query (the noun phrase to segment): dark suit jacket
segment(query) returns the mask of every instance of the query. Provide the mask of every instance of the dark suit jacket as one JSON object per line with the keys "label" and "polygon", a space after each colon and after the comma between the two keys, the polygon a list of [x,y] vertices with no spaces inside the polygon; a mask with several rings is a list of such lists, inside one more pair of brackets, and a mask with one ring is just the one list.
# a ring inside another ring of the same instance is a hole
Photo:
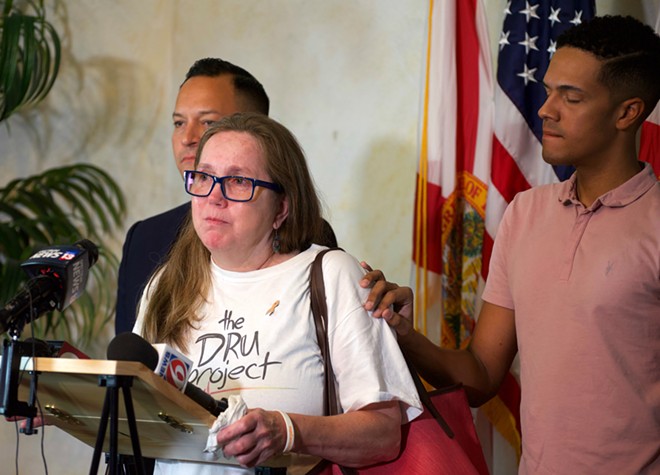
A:
{"label": "dark suit jacket", "polygon": [[[115,328],[117,334],[132,330],[136,319],[136,310],[143,291],[149,279],[158,266],[163,263],[190,209],[190,201],[168,211],[145,220],[136,222],[128,231],[123,247],[122,261],[119,268]],[[320,244],[330,247],[338,247],[334,232],[329,223],[324,221],[323,237]]]}
{"label": "dark suit jacket", "polygon": [[136,317],[136,309],[144,288],[155,269],[164,261],[190,208],[190,201],[161,214],[152,217],[145,220],[136,222],[128,231],[123,247],[123,253],[118,275],[118,284],[115,329],[117,334],[123,332],[132,330]]}

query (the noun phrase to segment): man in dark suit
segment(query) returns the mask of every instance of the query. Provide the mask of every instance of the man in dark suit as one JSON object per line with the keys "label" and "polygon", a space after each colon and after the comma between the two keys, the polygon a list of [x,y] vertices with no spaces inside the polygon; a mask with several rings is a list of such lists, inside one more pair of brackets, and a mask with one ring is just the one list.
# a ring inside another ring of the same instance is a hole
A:
{"label": "man in dark suit", "polygon": [[[255,112],[269,115],[269,99],[262,85],[247,71],[224,60],[213,58],[197,60],[188,72],[178,94],[173,115],[172,147],[177,168],[182,176],[184,170],[193,168],[199,139],[210,124],[226,116],[239,112]],[[190,201],[166,212],[135,223],[128,231],[123,248],[123,256],[119,270],[115,330],[119,333],[132,330],[136,316],[136,308],[143,290],[153,272],[165,259],[190,209]],[[323,244],[333,248],[338,244],[331,226],[326,223]]]}

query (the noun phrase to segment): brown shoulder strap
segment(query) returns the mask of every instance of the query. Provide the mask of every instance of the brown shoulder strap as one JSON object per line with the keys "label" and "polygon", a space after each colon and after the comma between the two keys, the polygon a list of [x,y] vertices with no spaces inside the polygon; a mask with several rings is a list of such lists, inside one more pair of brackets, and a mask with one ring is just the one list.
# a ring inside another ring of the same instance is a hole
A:
{"label": "brown shoulder strap", "polygon": [[324,386],[324,411],[326,415],[334,415],[338,413],[338,409],[337,398],[334,379],[334,375],[330,358],[328,337],[327,332],[327,306],[322,267],[322,260],[324,255],[333,249],[327,249],[318,253],[311,267],[310,276],[310,289],[311,307],[315,323],[317,338],[324,364],[325,383]]}
{"label": "brown shoulder strap", "polygon": [[[322,267],[322,260],[324,255],[331,250],[343,250],[339,248],[330,248],[322,251],[318,253],[311,267],[310,276],[310,290],[311,306],[316,330],[317,338],[324,364],[325,383],[324,386],[324,413],[327,415],[336,415],[339,411],[339,407],[336,392],[334,376],[330,356],[327,332],[327,305]],[[317,470],[323,471],[329,462],[327,460],[323,460],[307,474],[316,473]],[[357,470],[339,465],[342,475],[357,475]]]}

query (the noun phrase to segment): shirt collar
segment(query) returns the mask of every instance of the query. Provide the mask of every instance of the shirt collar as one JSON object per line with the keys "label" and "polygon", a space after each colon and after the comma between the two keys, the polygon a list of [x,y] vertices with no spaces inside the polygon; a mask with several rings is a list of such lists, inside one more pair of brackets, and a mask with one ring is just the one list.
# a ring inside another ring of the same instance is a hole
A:
{"label": "shirt collar", "polygon": [[[641,196],[657,183],[654,171],[650,164],[645,162],[639,162],[643,164],[643,169],[637,174],[624,183],[600,196],[589,208],[594,210],[601,206],[616,207],[623,207],[633,202]],[[575,204],[581,204],[577,196],[576,183],[577,178],[575,172],[571,177],[560,185],[558,192],[558,201],[564,205]]]}

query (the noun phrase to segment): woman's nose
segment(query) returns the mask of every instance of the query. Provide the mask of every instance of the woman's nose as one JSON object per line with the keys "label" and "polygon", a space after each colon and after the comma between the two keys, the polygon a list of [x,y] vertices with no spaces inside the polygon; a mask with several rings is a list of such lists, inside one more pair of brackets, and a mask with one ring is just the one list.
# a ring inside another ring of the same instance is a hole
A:
{"label": "woman's nose", "polygon": [[219,182],[215,182],[213,188],[211,192],[207,198],[211,203],[216,204],[222,203],[226,205],[227,201],[223,194],[221,186]]}

